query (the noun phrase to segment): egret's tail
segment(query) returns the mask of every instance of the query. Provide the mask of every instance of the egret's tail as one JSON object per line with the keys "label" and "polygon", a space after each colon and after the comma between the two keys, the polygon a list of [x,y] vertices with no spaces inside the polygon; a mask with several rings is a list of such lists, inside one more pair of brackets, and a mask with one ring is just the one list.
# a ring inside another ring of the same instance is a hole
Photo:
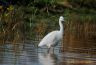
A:
{"label": "egret's tail", "polygon": [[44,46],[44,43],[40,43],[39,42],[38,47],[40,47]]}
{"label": "egret's tail", "polygon": [[38,47],[41,47],[40,43],[39,45],[38,43]]}
{"label": "egret's tail", "polygon": [[39,47],[43,46],[39,43],[38,46]]}

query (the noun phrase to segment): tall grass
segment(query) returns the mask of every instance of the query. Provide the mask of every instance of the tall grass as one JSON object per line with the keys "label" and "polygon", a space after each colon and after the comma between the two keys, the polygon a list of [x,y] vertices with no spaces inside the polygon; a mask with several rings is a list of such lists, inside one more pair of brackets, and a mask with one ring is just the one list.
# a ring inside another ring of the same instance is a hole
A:
{"label": "tall grass", "polygon": [[[95,15],[90,15],[86,14],[88,15],[84,14],[86,15],[82,14],[83,15],[79,14],[73,13],[69,15],[68,18],[69,18],[66,23],[65,33],[63,34],[65,34],[64,37],[64,42],[63,47],[64,45],[63,50],[66,49],[68,50],[66,51],[74,51],[78,52],[78,50],[84,53],[85,52],[91,53],[91,51],[94,50],[95,46],[96,47],[95,43],[96,41],[95,42],[96,38],[96,33],[95,35],[96,31],[95,29],[96,27],[96,21],[95,17],[94,19]],[[88,51],[90,48],[92,50]],[[86,50],[83,49],[88,49]],[[93,53],[95,51],[92,52]]]}
{"label": "tall grass", "polygon": [[18,9],[9,10],[5,12],[0,14],[1,18],[0,16],[1,20],[0,21],[1,26],[0,24],[1,27],[0,30],[1,28],[0,33],[0,41],[4,40],[3,41],[4,44],[5,42],[6,41],[16,42],[17,39],[19,42],[19,38],[22,39],[23,34],[22,36],[23,33],[23,23],[24,25],[23,18],[23,14],[24,14],[20,8],[16,8]]}

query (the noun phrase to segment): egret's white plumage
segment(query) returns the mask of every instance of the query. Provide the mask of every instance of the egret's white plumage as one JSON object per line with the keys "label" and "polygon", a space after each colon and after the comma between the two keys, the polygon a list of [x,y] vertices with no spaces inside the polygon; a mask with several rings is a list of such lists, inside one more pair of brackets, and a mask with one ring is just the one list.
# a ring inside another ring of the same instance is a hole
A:
{"label": "egret's white plumage", "polygon": [[59,20],[60,30],[54,31],[51,32],[44,37],[41,41],[38,46],[41,47],[41,46],[45,46],[45,45],[49,48],[56,46],[62,39],[63,37],[63,24],[62,23],[64,20],[63,16],[60,16]]}

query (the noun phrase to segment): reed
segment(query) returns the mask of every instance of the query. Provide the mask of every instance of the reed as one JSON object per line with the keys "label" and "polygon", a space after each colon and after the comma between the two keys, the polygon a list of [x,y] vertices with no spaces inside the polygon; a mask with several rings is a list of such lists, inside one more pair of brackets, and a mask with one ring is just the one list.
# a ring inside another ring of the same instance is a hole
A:
{"label": "reed", "polygon": [[95,46],[96,40],[95,42],[96,38],[96,33],[95,35],[96,31],[95,29],[96,27],[96,20],[94,18],[95,15],[91,16],[91,14],[89,17],[89,15],[82,17],[84,16],[80,15],[73,14],[68,17],[71,17],[67,22],[65,30],[64,41],[63,46],[63,50],[67,49],[67,51],[77,51],[78,53],[78,50],[84,52],[89,52],[93,50],[94,50],[96,45]]}

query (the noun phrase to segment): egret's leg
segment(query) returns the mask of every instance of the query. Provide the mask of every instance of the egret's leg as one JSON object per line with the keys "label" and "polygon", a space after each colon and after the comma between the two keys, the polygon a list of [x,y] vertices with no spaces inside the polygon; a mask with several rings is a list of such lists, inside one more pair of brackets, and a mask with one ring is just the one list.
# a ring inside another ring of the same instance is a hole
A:
{"label": "egret's leg", "polygon": [[49,53],[50,52],[50,48],[48,48],[47,52]]}
{"label": "egret's leg", "polygon": [[54,53],[54,47],[51,47],[51,53]]}
{"label": "egret's leg", "polygon": [[49,43],[48,48],[48,52],[47,50],[48,54],[50,51],[51,45]]}

